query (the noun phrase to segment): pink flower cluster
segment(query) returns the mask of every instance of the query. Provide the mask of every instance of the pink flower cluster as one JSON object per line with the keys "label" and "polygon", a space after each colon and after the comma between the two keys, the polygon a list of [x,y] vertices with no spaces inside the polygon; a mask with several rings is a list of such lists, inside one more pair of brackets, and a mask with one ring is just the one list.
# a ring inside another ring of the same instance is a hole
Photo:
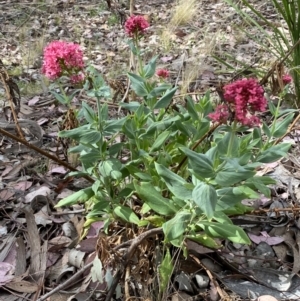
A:
{"label": "pink flower cluster", "polygon": [[126,20],[125,25],[125,30],[128,36],[132,37],[136,37],[139,35],[140,35],[144,34],[145,30],[150,26],[147,20],[142,16],[138,16],[132,15]]}
{"label": "pink flower cluster", "polygon": [[230,84],[224,86],[224,98],[228,103],[228,107],[227,105],[223,105],[216,107],[216,111],[208,115],[213,121],[224,122],[228,118],[229,114],[229,108],[234,114],[235,120],[243,125],[252,126],[256,126],[260,124],[260,120],[256,115],[255,117],[255,112],[262,112],[266,110],[267,105],[267,101],[264,96],[264,91],[256,79],[251,78],[247,79],[238,80]]}
{"label": "pink flower cluster", "polygon": [[[78,44],[61,41],[53,41],[46,46],[44,50],[44,60],[42,68],[42,71],[48,79],[54,80],[62,76],[65,71],[68,75],[72,74],[74,82],[74,79],[78,81],[80,77],[78,73],[82,70],[84,66],[83,57],[83,53]],[[79,76],[77,78],[74,76]]]}
{"label": "pink flower cluster", "polygon": [[165,69],[159,69],[156,71],[156,75],[161,78],[163,79],[167,79],[165,78],[169,77],[169,71]]}

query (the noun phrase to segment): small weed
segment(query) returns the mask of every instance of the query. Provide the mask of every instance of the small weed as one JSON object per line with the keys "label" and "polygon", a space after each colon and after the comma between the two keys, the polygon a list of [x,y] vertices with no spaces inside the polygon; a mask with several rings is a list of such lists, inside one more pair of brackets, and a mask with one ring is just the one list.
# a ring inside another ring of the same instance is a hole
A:
{"label": "small weed", "polygon": [[39,83],[41,82],[29,82],[19,81],[18,84],[18,86],[22,95],[37,95],[43,92],[44,92],[41,84]]}
{"label": "small weed", "polygon": [[107,21],[108,25],[111,26],[118,24],[120,20],[119,19],[117,15],[116,14],[112,14],[112,16],[111,14]]}

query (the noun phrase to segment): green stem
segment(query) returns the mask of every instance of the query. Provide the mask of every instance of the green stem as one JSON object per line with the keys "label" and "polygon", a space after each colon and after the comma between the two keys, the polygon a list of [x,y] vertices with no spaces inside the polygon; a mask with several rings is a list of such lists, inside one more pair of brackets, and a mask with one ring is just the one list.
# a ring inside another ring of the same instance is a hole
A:
{"label": "green stem", "polygon": [[229,144],[228,146],[227,153],[228,158],[229,157],[231,157],[233,147],[234,139],[236,134],[237,124],[236,119],[233,123],[232,132],[231,130]]}
{"label": "green stem", "polygon": [[103,155],[102,153],[103,137],[102,121],[100,115],[101,117],[101,105],[100,98],[98,97],[96,97],[97,110],[98,118],[98,129],[101,134],[100,142],[101,148],[100,153],[101,151],[101,155]]}
{"label": "green stem", "polygon": [[65,92],[60,82],[58,80],[58,85],[61,93],[63,96],[65,100],[65,103],[68,107],[69,110],[71,107],[70,99],[69,98]]}
{"label": "green stem", "polygon": [[143,68],[142,68],[143,66],[141,56],[141,52],[140,50],[138,40],[139,42],[139,36],[137,35],[134,39],[134,41],[135,47],[137,51],[137,55],[138,63],[137,69],[136,71],[141,75],[139,76],[143,76]]}

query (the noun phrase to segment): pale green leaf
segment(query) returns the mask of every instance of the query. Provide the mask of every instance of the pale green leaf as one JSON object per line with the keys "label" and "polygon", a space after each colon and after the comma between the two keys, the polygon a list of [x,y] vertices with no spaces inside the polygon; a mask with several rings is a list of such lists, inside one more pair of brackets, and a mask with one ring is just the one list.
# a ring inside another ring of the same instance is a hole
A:
{"label": "pale green leaf", "polygon": [[141,199],[143,201],[153,210],[158,213],[162,215],[172,215],[178,211],[178,210],[179,209],[174,206],[169,199],[165,198],[154,188],[152,183],[148,182],[141,182],[139,186],[138,181],[134,181],[134,186],[137,192],[137,193]]}
{"label": "pale green leaf", "polygon": [[92,187],[87,187],[89,188],[86,188],[76,192],[69,196],[59,201],[55,206],[56,207],[69,206],[73,205],[77,203],[83,203],[89,200],[94,194]]}
{"label": "pale green leaf", "polygon": [[131,208],[119,205],[120,206],[115,207],[114,209],[114,213],[123,220],[129,223],[137,224],[138,225],[140,221],[138,217],[133,211]]}
{"label": "pale green leaf", "polygon": [[212,218],[214,214],[217,202],[217,195],[216,191],[214,187],[203,182],[201,182],[197,184],[192,193],[192,196],[193,200],[197,205],[206,215],[208,219]]}

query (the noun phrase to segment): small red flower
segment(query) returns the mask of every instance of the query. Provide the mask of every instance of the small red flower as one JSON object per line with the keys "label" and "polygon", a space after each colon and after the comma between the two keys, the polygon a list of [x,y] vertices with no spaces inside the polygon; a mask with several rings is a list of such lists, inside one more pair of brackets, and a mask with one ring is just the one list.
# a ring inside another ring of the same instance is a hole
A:
{"label": "small red flower", "polygon": [[143,35],[146,29],[150,26],[147,20],[142,16],[138,16],[132,15],[126,20],[125,25],[125,30],[127,34],[131,37],[133,37],[139,35]]}
{"label": "small red flower", "polygon": [[165,69],[159,69],[156,71],[156,75],[161,78],[165,79],[165,78],[169,77],[169,71]]}
{"label": "small red flower", "polygon": [[292,82],[292,78],[289,74],[285,74],[284,76],[283,74],[282,80],[284,85],[286,85]]}

